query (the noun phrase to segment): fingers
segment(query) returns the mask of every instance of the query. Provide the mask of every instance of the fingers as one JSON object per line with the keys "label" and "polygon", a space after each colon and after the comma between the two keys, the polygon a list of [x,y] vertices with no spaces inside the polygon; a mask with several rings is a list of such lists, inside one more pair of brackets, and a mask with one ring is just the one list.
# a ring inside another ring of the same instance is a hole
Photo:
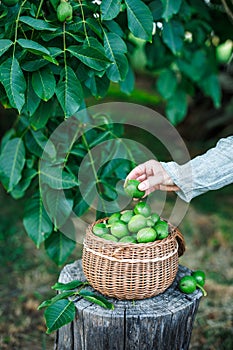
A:
{"label": "fingers", "polygon": [[167,191],[179,191],[180,189],[173,182],[173,181],[159,162],[155,160],[150,160],[137,166],[130,172],[126,178],[124,186],[125,186],[127,181],[133,179],[139,180],[141,182],[138,187],[138,189],[145,192],[143,198],[152,192],[156,190]]}
{"label": "fingers", "polygon": [[138,189],[141,191],[145,191],[147,190],[151,187],[149,179],[143,181],[138,185]]}
{"label": "fingers", "polygon": [[160,185],[159,188],[159,190],[164,191],[169,191],[169,192],[173,191],[175,192],[180,190],[181,189],[177,186],[173,185]]}
{"label": "fingers", "polygon": [[124,183],[124,187],[125,187],[128,180],[133,180],[133,179],[141,181],[145,180],[147,176],[146,175],[144,164],[145,163],[141,164],[136,167],[130,172],[126,178]]}
{"label": "fingers", "polygon": [[145,169],[146,171],[144,164],[145,163],[141,164],[137,166],[130,172],[126,178],[126,182],[128,180],[134,179],[138,179],[140,176],[145,175]]}
{"label": "fingers", "polygon": [[148,177],[143,181],[139,184],[138,189],[142,191],[147,191],[145,190],[153,189],[153,190],[161,184],[163,184],[163,178],[162,178],[159,173],[157,176],[150,176]]}
{"label": "fingers", "polygon": [[151,193],[157,190],[169,192],[176,192],[180,190],[181,189],[177,186],[173,185],[157,185],[152,187],[151,187],[145,191],[145,195],[141,198],[144,198],[150,194]]}
{"label": "fingers", "polygon": [[148,175],[144,174],[142,175],[138,177],[137,176],[137,180],[141,181],[140,182],[144,181],[147,177],[147,176]]}
{"label": "fingers", "polygon": [[158,162],[154,160],[150,160],[143,163],[142,163],[137,166],[130,172],[126,178],[125,182],[128,180],[132,179],[136,179],[140,181],[142,181],[146,179],[146,178],[154,175],[154,167]]}

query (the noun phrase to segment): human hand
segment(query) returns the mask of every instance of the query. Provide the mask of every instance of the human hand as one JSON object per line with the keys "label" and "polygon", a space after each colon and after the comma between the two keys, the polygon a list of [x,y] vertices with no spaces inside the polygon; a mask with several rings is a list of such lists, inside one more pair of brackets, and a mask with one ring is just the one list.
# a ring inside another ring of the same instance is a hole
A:
{"label": "human hand", "polygon": [[125,183],[130,179],[135,179],[141,182],[138,187],[138,189],[145,192],[145,196],[156,190],[169,191],[177,191],[180,189],[173,182],[173,181],[159,162],[155,160],[150,160],[137,166],[129,173],[125,181]]}

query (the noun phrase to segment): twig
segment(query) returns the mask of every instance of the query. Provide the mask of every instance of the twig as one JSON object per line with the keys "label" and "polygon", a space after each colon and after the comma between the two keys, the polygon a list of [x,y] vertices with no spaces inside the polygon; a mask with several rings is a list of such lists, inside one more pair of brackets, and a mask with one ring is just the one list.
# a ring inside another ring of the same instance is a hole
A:
{"label": "twig", "polygon": [[[222,3],[227,14],[232,22],[233,22],[233,13],[231,9],[229,7],[226,1],[227,0],[221,0]],[[232,5],[233,4],[233,0],[231,0]]]}

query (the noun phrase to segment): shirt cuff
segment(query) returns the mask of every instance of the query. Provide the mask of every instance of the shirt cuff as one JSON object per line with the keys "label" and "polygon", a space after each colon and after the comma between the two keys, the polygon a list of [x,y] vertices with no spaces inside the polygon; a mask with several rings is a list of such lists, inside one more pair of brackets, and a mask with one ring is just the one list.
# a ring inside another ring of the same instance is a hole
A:
{"label": "shirt cuff", "polygon": [[191,200],[195,195],[193,188],[192,166],[190,162],[187,163],[183,165],[180,165],[174,162],[160,162],[160,163],[171,178],[176,186],[178,186],[180,190],[176,192],[179,197],[186,202],[189,203]]}

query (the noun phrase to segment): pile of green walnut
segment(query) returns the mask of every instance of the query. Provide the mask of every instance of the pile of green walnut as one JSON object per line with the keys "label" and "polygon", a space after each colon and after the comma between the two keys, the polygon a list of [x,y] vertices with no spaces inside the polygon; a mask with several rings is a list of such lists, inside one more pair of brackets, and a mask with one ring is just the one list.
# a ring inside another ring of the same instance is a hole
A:
{"label": "pile of green walnut", "polygon": [[[122,213],[118,212],[113,214],[104,222],[95,224],[93,227],[93,232],[95,235],[107,240],[124,243],[145,243],[152,242],[166,238],[169,233],[169,227],[167,222],[161,219],[157,213],[152,213],[150,205],[142,201],[137,203],[133,210],[126,210]],[[139,198],[143,197],[145,192],[139,190],[138,186],[140,182],[136,180],[128,180],[124,189],[127,195],[133,198]]]}
{"label": "pile of green walnut", "polygon": [[98,236],[104,239],[116,242],[129,243],[145,243],[152,242],[156,240],[160,240],[165,238],[169,235],[169,230],[168,223],[161,219],[159,215],[151,212],[151,207],[147,203],[143,202],[138,202],[133,210],[127,210],[121,213],[119,212],[113,214],[104,222],[95,224],[93,227],[93,233]]}

